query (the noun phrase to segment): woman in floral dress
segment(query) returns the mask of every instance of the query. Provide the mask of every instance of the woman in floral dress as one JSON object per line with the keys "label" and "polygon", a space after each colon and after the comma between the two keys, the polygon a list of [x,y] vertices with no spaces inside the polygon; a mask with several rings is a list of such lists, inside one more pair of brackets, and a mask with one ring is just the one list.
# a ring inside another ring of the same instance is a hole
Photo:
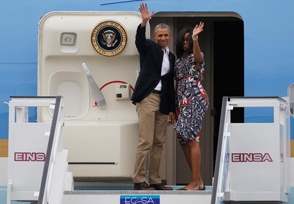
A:
{"label": "woman in floral dress", "polygon": [[176,92],[177,121],[174,127],[177,133],[177,136],[185,155],[187,161],[192,173],[192,178],[189,184],[179,190],[205,190],[205,186],[201,177],[200,170],[201,156],[201,152],[199,144],[200,133],[205,113],[207,111],[209,103],[208,97],[205,90],[202,85],[202,83],[204,72],[204,54],[202,53],[198,43],[198,34],[203,31],[204,23],[200,22],[194,29],[191,27],[185,27],[178,33],[176,43],[175,42],[177,59],[175,66]]}

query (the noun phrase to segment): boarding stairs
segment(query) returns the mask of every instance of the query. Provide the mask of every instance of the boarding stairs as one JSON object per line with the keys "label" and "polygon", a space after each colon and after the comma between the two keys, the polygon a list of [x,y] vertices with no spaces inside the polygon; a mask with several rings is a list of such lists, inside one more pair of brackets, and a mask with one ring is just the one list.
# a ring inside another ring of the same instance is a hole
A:
{"label": "boarding stairs", "polygon": [[[8,171],[7,204],[11,204],[14,200],[42,204],[130,204],[162,204],[179,203],[192,204],[251,203],[268,204],[284,203],[288,201],[290,173],[290,152],[289,139],[290,135],[289,116],[290,118],[288,100],[276,97],[261,98],[239,97],[223,97],[217,155],[213,185],[211,190],[201,191],[144,191],[122,190],[74,190],[73,175],[67,171],[67,150],[63,149],[63,100],[61,96],[55,97],[11,97],[9,104],[9,148]],[[248,107],[270,108],[273,112],[273,121],[265,123],[231,123],[231,112],[236,108],[244,108]],[[33,107],[47,109],[54,112],[52,122],[29,121],[29,110]]]}

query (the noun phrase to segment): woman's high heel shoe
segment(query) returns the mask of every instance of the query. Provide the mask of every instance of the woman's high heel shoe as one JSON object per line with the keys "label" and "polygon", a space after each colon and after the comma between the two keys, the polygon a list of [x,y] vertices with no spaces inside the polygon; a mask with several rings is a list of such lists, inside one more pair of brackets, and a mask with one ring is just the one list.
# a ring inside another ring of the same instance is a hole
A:
{"label": "woman's high heel shoe", "polygon": [[193,191],[198,191],[205,190],[206,189],[204,184],[200,185],[198,185],[192,189],[187,189],[184,187],[176,190],[184,190],[188,191],[192,190]]}
{"label": "woman's high heel shoe", "polygon": [[190,190],[205,190],[206,189],[204,184],[200,185],[198,185],[192,189]]}

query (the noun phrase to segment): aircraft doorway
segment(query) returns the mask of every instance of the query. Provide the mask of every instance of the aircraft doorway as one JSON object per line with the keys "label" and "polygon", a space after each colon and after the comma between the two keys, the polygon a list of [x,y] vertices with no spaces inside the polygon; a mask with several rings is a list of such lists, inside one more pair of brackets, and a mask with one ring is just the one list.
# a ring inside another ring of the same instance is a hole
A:
{"label": "aircraft doorway", "polygon": [[[188,13],[158,13],[154,15],[150,21],[150,38],[153,38],[154,27],[159,23],[167,23],[171,28],[173,38],[169,44],[169,49],[174,50],[174,42],[178,31],[186,25],[194,26],[201,21],[205,23],[204,30],[199,36],[199,41],[200,47],[205,56],[205,74],[203,84],[208,94],[210,101],[210,107],[206,114],[204,123],[202,129],[200,143],[202,157],[201,166],[201,175],[206,185],[211,185],[214,172],[214,166],[217,144],[222,96],[244,96],[244,24],[239,15],[234,13]],[[186,185],[190,180],[191,173],[181,148],[176,139],[175,133],[171,127],[168,127],[164,156],[161,167],[161,177],[166,179],[168,184]],[[243,108],[233,112],[232,120],[235,122],[243,122],[244,114]]]}

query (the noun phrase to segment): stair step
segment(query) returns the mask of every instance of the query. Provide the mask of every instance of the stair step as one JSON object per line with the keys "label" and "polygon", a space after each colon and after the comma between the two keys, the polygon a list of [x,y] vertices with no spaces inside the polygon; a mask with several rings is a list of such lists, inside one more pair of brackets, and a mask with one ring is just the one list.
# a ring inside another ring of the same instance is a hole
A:
{"label": "stair step", "polygon": [[66,191],[65,190],[64,195],[88,195],[95,194],[100,195],[109,194],[113,195],[114,194],[158,194],[177,195],[181,194],[188,195],[204,195],[208,194],[211,195],[212,191],[208,190],[203,191],[189,190],[191,191],[179,190],[135,190],[76,190],[72,191]]}
{"label": "stair step", "polygon": [[191,204],[197,202],[197,204],[209,204],[211,200],[211,190],[199,191],[179,191],[175,190],[169,191],[152,190],[148,191],[121,190],[76,190],[72,191],[65,191],[62,204],[106,204],[130,204],[134,203],[157,204],[161,204],[180,203]]}

